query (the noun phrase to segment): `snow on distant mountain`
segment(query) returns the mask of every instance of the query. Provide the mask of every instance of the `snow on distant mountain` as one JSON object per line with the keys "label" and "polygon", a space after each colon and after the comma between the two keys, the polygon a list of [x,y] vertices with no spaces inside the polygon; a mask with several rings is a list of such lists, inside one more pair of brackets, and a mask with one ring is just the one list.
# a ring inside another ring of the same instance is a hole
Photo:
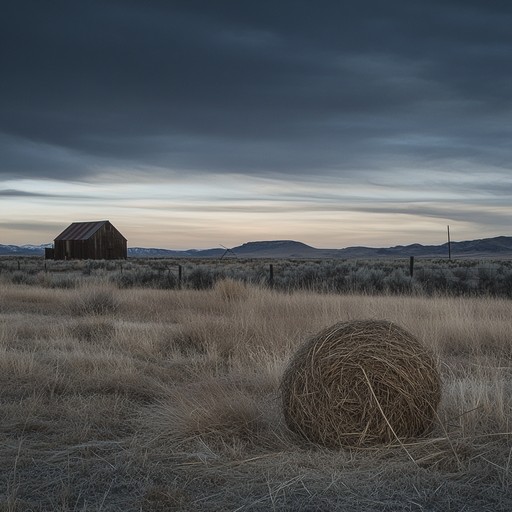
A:
{"label": "snow on distant mountain", "polygon": [[0,255],[9,255],[32,256],[36,256],[43,255],[45,248],[49,248],[53,247],[53,243],[48,243],[46,244],[35,245],[31,244],[27,244],[19,246],[15,245],[6,245],[0,244]]}
{"label": "snow on distant mountain", "polygon": [[162,258],[187,257],[192,256],[189,251],[179,251],[166,249],[152,248],[132,247],[134,248],[128,248],[128,257],[135,258]]}
{"label": "snow on distant mountain", "polygon": [[[219,258],[223,256],[229,257],[252,258],[274,258],[278,259],[293,258],[393,258],[414,256],[435,258],[448,256],[448,244],[434,245],[411,244],[405,246],[401,245],[385,248],[374,248],[361,246],[349,247],[342,249],[318,249],[298,241],[288,240],[275,240],[273,241],[260,241],[248,242],[228,250],[224,248],[215,248],[203,250],[192,249],[183,251],[157,248],[144,248],[138,247],[128,248],[128,257],[133,258]],[[451,243],[451,252],[453,257],[497,257],[512,258],[512,237],[506,236]],[[0,244],[0,255],[23,256],[43,256],[45,247],[53,247],[52,243],[38,245],[26,244],[21,246]]]}
{"label": "snow on distant mountain", "polygon": [[29,244],[25,244],[21,246],[20,246],[23,250],[27,250],[44,251],[45,248],[53,248],[53,243],[48,243],[44,244],[37,245]]}

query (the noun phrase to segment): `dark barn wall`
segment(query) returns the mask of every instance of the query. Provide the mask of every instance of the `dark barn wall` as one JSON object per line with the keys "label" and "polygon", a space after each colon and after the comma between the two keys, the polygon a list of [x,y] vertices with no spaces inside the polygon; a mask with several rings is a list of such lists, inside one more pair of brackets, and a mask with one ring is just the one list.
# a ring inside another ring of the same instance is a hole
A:
{"label": "dark barn wall", "polygon": [[84,240],[55,240],[54,247],[54,258],[57,260],[72,259],[127,259],[127,241],[116,228],[107,222],[89,238]]}
{"label": "dark barn wall", "polygon": [[116,228],[109,223],[107,223],[103,226],[86,241],[85,256],[86,259],[125,259],[127,256],[127,245],[126,241]]}
{"label": "dark barn wall", "polygon": [[56,240],[55,243],[55,259],[88,259],[87,252],[86,248],[87,240]]}

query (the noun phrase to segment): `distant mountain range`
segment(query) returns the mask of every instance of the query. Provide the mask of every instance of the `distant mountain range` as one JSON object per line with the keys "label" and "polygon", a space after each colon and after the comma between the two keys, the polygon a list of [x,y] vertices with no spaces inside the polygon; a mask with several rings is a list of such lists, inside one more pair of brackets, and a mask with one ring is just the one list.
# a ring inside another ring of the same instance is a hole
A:
{"label": "distant mountain range", "polygon": [[19,246],[15,245],[6,245],[0,244],[0,256],[34,256],[43,255],[45,248],[49,248],[53,247],[53,243],[49,243],[45,244],[37,245],[27,244]]}
{"label": "distant mountain range", "polygon": [[[181,251],[155,248],[144,248],[136,247],[128,249],[128,256],[134,258],[219,258],[223,256],[227,257],[281,259],[286,258],[306,259],[311,258],[321,259],[378,258],[394,258],[414,256],[421,257],[448,257],[448,244],[436,245],[423,245],[419,244],[401,245],[385,248],[376,248],[357,246],[340,249],[318,249],[297,241],[287,240],[259,241],[249,242],[229,250],[218,248],[199,250],[194,249]],[[452,257],[493,257],[508,258],[512,257],[512,237],[506,236],[451,243]],[[0,255],[21,256],[32,255],[36,256],[43,255],[45,247],[53,247],[52,243],[39,245],[0,245]]]}

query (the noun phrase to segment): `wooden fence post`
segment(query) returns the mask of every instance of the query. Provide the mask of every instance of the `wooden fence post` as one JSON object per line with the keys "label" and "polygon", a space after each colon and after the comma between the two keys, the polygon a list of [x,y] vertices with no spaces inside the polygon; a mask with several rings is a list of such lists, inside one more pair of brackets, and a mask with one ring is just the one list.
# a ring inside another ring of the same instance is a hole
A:
{"label": "wooden fence post", "polygon": [[273,264],[270,264],[269,267],[269,283],[270,287],[273,287],[274,283],[274,271]]}
{"label": "wooden fence post", "polygon": [[181,289],[182,287],[182,266],[180,263],[178,266],[178,289]]}
{"label": "wooden fence post", "polygon": [[409,268],[410,272],[410,276],[412,279],[414,272],[414,256],[410,256],[410,264]]}
{"label": "wooden fence post", "polygon": [[448,244],[448,257],[450,261],[451,259],[451,245],[450,232],[450,228],[448,224],[447,228]]}

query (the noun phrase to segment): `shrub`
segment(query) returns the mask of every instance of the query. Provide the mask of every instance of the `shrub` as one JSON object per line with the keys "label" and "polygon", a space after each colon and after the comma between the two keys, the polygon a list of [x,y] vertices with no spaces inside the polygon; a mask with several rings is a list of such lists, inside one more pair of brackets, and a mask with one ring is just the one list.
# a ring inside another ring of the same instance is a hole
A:
{"label": "shrub", "polygon": [[186,281],[191,288],[198,290],[211,288],[214,283],[214,277],[210,269],[203,267],[196,267],[186,276]]}
{"label": "shrub", "polygon": [[116,272],[110,275],[110,281],[114,283],[120,288],[143,287],[161,289],[173,289],[177,287],[177,277],[168,269],[157,270],[145,268],[122,272]]}

